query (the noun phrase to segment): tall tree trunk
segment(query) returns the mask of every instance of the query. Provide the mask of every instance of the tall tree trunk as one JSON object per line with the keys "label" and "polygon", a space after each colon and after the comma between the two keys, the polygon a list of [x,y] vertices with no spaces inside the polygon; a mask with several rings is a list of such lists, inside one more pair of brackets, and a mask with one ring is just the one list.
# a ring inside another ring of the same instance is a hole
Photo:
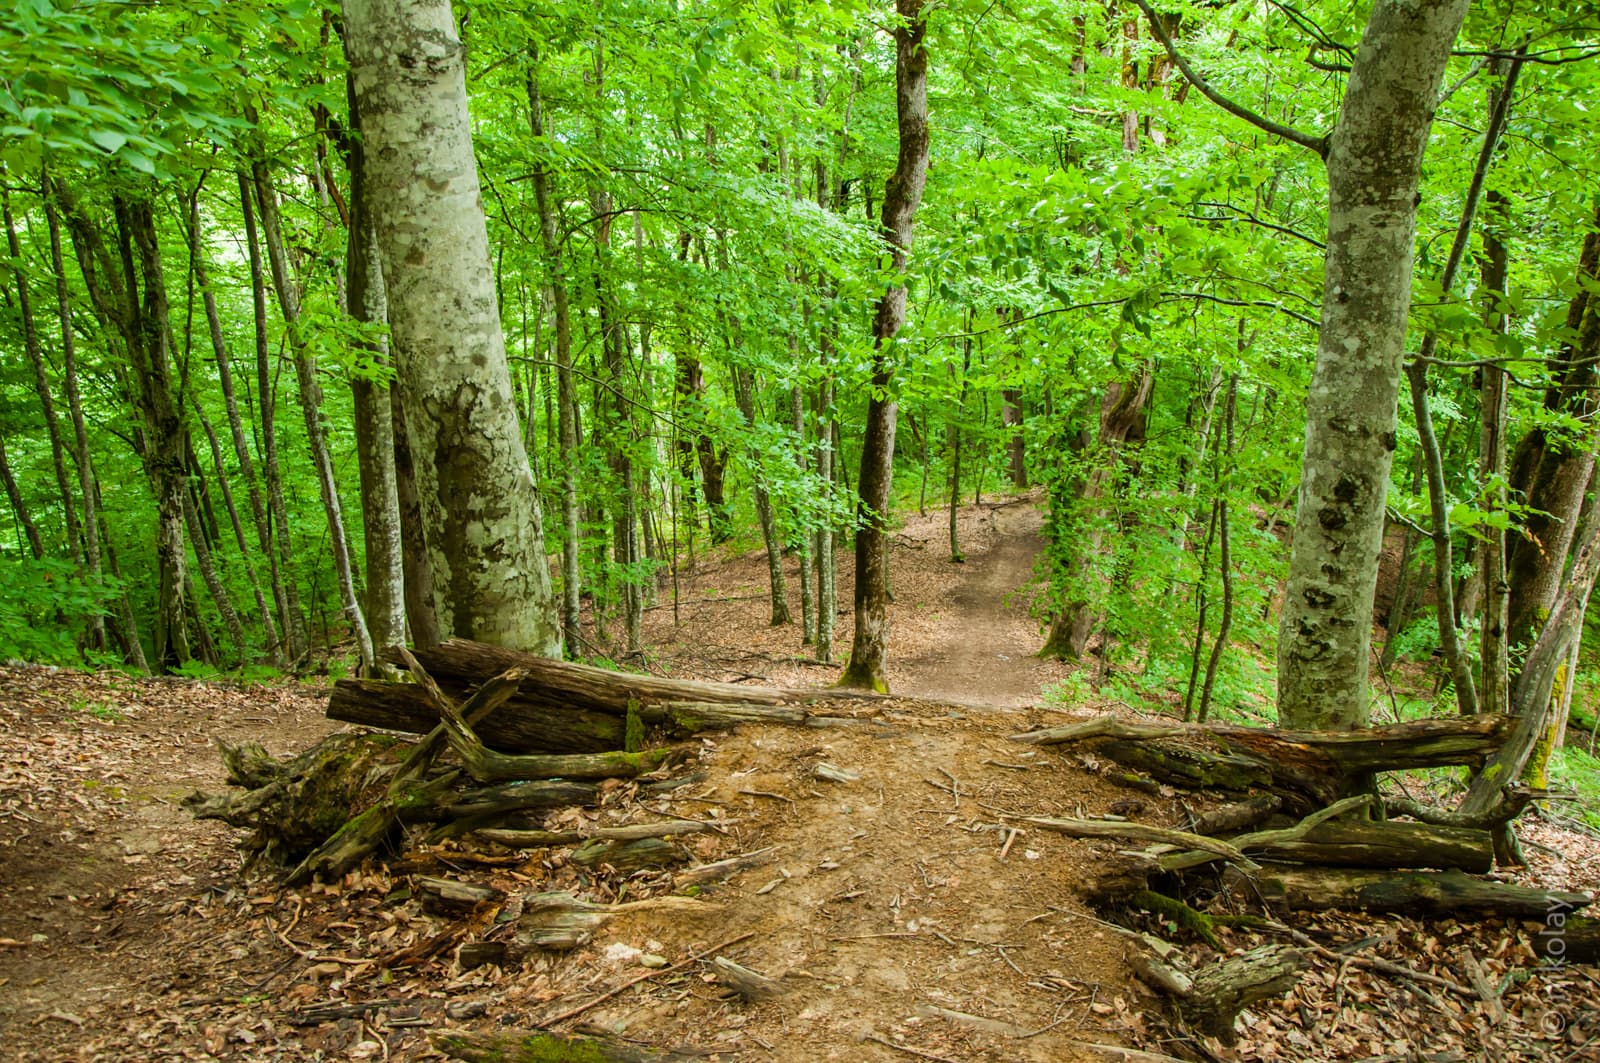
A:
{"label": "tall tree trunk", "polygon": [[560,655],[561,643],[544,549],[539,499],[520,431],[501,330],[467,106],[463,49],[448,0],[344,0],[345,33],[366,152],[365,168],[379,241],[402,392],[437,592],[440,628],[458,636],[547,655]]}
{"label": "tall tree trunk", "polygon": [[[1480,642],[1481,676],[1481,706],[1488,712],[1503,712],[1508,704],[1509,682],[1507,628],[1508,585],[1506,578],[1506,536],[1493,520],[1480,532],[1484,537],[1480,565],[1483,581],[1483,617]],[[1479,483],[1490,486],[1486,506],[1494,514],[1505,513],[1505,436],[1507,416],[1507,374],[1499,365],[1485,365],[1481,371],[1480,390]],[[1509,218],[1505,197],[1493,189],[1488,192],[1485,210],[1480,289],[1484,294],[1485,325],[1495,334],[1505,334],[1508,318],[1498,301],[1506,295],[1509,277],[1509,257],[1505,239]]]}
{"label": "tall tree trunk", "polygon": [[[1531,641],[1559,595],[1583,496],[1595,459],[1592,429],[1575,438],[1554,438],[1542,428],[1534,428],[1520,442],[1510,464],[1509,482],[1522,492],[1528,509],[1523,536],[1513,540],[1506,559],[1509,590],[1507,640],[1513,646]],[[1555,385],[1545,391],[1545,410],[1588,425],[1600,407],[1594,391],[1600,383],[1600,300],[1590,289],[1600,278],[1600,230],[1599,226],[1585,235],[1575,276],[1579,282],[1567,309],[1566,327],[1572,339],[1562,344],[1558,361],[1566,366]]]}
{"label": "tall tree trunk", "polygon": [[[577,482],[576,398],[572,370],[572,350],[569,299],[552,173],[542,154],[532,174],[554,318],[563,533],[561,562],[562,580],[560,619],[563,640],[569,654],[576,654],[580,643],[580,512]],[[545,137],[541,92],[535,51],[526,84],[529,107],[530,132],[537,141]]]}
{"label": "tall tree trunk", "polygon": [[20,491],[5,448],[3,438],[0,438],[0,480],[3,484],[16,521],[22,530],[23,539],[28,545],[35,560],[42,560],[45,555],[45,547],[38,528]]}
{"label": "tall tree trunk", "polygon": [[181,383],[173,375],[169,306],[151,202],[114,196],[126,296],[125,312],[128,342],[137,380],[135,399],[146,435],[144,461],[157,502],[157,556],[159,576],[155,662],[162,671],[170,671],[190,659],[185,598],[188,579],[184,534],[184,502],[188,487],[185,465],[185,430],[181,402]]}
{"label": "tall tree trunk", "polygon": [[[45,191],[43,202],[47,225],[61,339],[63,381],[74,432],[71,451],[78,474],[83,510],[84,548],[87,570],[91,579],[98,582],[102,574],[102,554],[98,512],[98,486],[89,446],[86,422],[78,381],[75,336],[71,319],[71,296],[64,265],[60,227],[49,176],[45,174],[43,184]],[[92,644],[97,649],[107,649],[104,617],[97,611],[90,619]],[[141,646],[135,633],[129,639],[129,663],[141,670],[149,669]],[[131,605],[124,588],[118,590],[118,603],[125,625],[132,625]],[[136,626],[128,626],[127,631],[136,632]]]}
{"label": "tall tree trunk", "polygon": [[[205,264],[197,193],[188,198],[187,225],[192,266],[201,293],[214,359],[218,369],[241,475],[246,477],[259,546],[263,555],[271,560],[271,549],[265,516],[233,388],[230,360],[220,316]],[[217,475],[250,587],[254,596],[271,658],[281,667],[285,660],[276,620],[264,594],[226,475],[226,465],[218,437],[191,388],[191,404],[209,442]]]}
{"label": "tall tree trunk", "polygon": [[1224,456],[1218,465],[1219,473],[1215,487],[1217,494],[1217,523],[1219,550],[1219,563],[1222,586],[1222,609],[1217,632],[1207,664],[1196,715],[1198,722],[1207,721],[1219,666],[1231,632],[1234,600],[1228,491],[1235,444],[1235,418],[1237,401],[1238,375],[1234,373],[1229,379],[1224,414],[1225,444],[1220,448]]}
{"label": "tall tree trunk", "polygon": [[[797,538],[797,552],[801,608],[802,646],[815,642],[816,624],[816,607],[813,582],[810,577],[812,553],[809,530],[802,519],[800,532]],[[803,478],[809,464],[807,451],[804,391],[797,384],[790,392],[791,427],[795,438],[795,462]],[[799,337],[791,333],[790,342],[791,359],[797,365],[799,358]]]}
{"label": "tall tree trunk", "polygon": [[323,399],[314,352],[301,332],[298,283],[292,275],[282,237],[277,197],[264,157],[256,153],[250,163],[262,235],[266,248],[271,275],[293,354],[301,408],[326,519],[343,609],[357,646],[362,672],[370,674],[376,667],[376,656],[357,591],[338,489],[321,410]]}
{"label": "tall tree trunk", "polygon": [[1072,502],[1076,518],[1066,536],[1072,540],[1069,557],[1062,563],[1066,600],[1052,615],[1042,655],[1074,660],[1081,659],[1102,612],[1101,598],[1109,581],[1106,568],[1108,549],[1105,532],[1111,514],[1103,500],[1120,474],[1122,451],[1127,444],[1142,437],[1145,412],[1155,377],[1145,370],[1127,382],[1109,384],[1100,404],[1097,441],[1088,459],[1091,464]]}
{"label": "tall tree trunk", "polygon": [[[771,499],[765,485],[765,476],[760,453],[752,446],[746,450],[749,459],[755,505],[767,557],[769,574],[770,624],[776,627],[790,622],[785,578],[782,567],[782,544],[778,534]],[[757,428],[753,370],[735,366],[731,369],[736,404],[747,429],[753,433]]]}
{"label": "tall tree trunk", "polygon": [[404,609],[412,644],[419,649],[428,649],[438,645],[443,639],[435,606],[435,588],[420,495],[398,381],[387,388],[387,396],[390,406],[394,448],[394,464],[401,535],[401,553],[403,572]]}
{"label": "tall tree trunk", "polygon": [[[365,615],[375,650],[403,644],[405,637],[405,587],[399,498],[395,465],[395,432],[387,371],[393,366],[386,337],[371,340],[365,348],[382,374],[352,374],[350,379],[362,505],[366,585]],[[364,170],[364,149],[358,136],[351,138],[349,164],[351,176],[350,219],[345,267],[348,309],[354,321],[375,329],[388,323],[387,299]],[[359,134],[359,119],[347,78],[352,125]]]}
{"label": "tall tree trunk", "polygon": [[[904,285],[889,286],[877,305],[873,327],[872,375],[858,484],[858,527],[855,546],[855,634],[850,658],[839,685],[887,692],[888,609],[888,524],[897,407],[890,390],[898,358],[892,343],[905,318],[908,292]],[[881,221],[896,275],[903,275],[909,263],[915,217],[924,189],[929,158],[926,25],[922,0],[896,0],[896,103],[899,149],[896,167],[886,184]]]}
{"label": "tall tree trunk", "polygon": [[75,499],[66,465],[67,448],[63,444],[50,382],[39,340],[21,250],[10,207],[9,194],[0,185],[0,209],[3,213],[8,249],[11,260],[24,350],[33,372],[35,386],[52,452],[53,464],[67,536],[68,553],[81,570],[83,563],[83,546]]}
{"label": "tall tree trunk", "polygon": [[[267,315],[267,288],[265,268],[261,257],[249,175],[242,169],[237,173],[250,269],[254,331],[259,433],[263,476],[271,521],[258,517],[258,530],[265,527],[271,538],[270,548],[265,538],[262,545],[271,560],[273,586],[287,638],[290,666],[298,666],[309,651],[309,641],[293,563],[292,535],[285,502],[276,433],[276,392],[273,386]],[[248,461],[248,448],[244,446],[236,404],[230,404],[230,421],[234,429],[236,450]],[[233,394],[227,374],[222,377],[225,396]]]}
{"label": "tall tree trunk", "polygon": [[1308,398],[1304,460],[1278,646],[1279,725],[1299,729],[1350,729],[1365,726],[1369,718],[1368,677],[1372,611],[1396,424],[1398,391],[1411,290],[1416,198],[1421,162],[1444,69],[1468,4],[1461,0],[1416,5],[1403,0],[1377,0],[1354,60],[1337,126],[1327,144],[1329,218],[1319,348]]}

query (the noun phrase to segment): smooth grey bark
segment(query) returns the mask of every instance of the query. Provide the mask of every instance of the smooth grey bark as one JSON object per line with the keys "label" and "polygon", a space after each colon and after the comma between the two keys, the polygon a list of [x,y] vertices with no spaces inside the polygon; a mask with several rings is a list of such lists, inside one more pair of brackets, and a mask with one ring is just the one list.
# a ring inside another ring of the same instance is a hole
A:
{"label": "smooth grey bark", "polygon": [[[1496,712],[1509,701],[1509,664],[1507,634],[1509,587],[1506,580],[1506,539],[1504,530],[1491,523],[1481,533],[1484,537],[1480,566],[1483,577],[1483,620],[1480,633],[1481,691],[1480,704]],[[1493,513],[1503,513],[1506,507],[1505,474],[1508,375],[1499,365],[1484,365],[1480,385],[1479,483],[1490,486],[1486,506]],[[1497,301],[1505,295],[1509,277],[1509,257],[1504,235],[1509,213],[1503,196],[1491,189],[1485,207],[1480,289],[1483,293],[1485,323],[1492,333],[1505,334],[1509,318]]]}
{"label": "smooth grey bark", "polygon": [[[267,314],[267,286],[265,268],[261,257],[250,178],[242,168],[237,174],[250,270],[254,332],[258,414],[263,478],[271,520],[257,520],[272,542],[262,541],[270,561],[272,582],[287,640],[288,655],[291,666],[298,666],[309,651],[309,639],[294,572],[291,528],[288,520],[277,444],[276,421],[276,394],[273,388]],[[243,431],[238,425],[237,404],[230,404],[230,423],[234,426],[236,450],[248,457],[248,448],[243,445]],[[225,397],[234,391],[224,376]]]}
{"label": "smooth grey bark", "polygon": [[185,595],[188,581],[184,533],[184,503],[187,492],[183,419],[179,383],[174,374],[169,306],[151,201],[114,197],[124,279],[123,321],[137,382],[134,401],[147,437],[142,456],[158,504],[156,548],[159,579],[154,661],[158,669],[172,670],[190,659]]}
{"label": "smooth grey bark", "polygon": [[[246,476],[257,525],[258,538],[263,554],[270,558],[270,549],[260,497],[240,423],[237,403],[234,396],[226,341],[215,297],[205,265],[197,194],[189,198],[187,217],[191,262],[196,283],[200,291],[215,363],[218,367],[231,424],[235,433],[236,456],[241,455],[241,474]],[[271,658],[281,667],[284,662],[283,649],[272,609],[268,603],[250,555],[250,549],[226,474],[226,468],[220,441],[191,387],[191,406],[207,437],[221,490],[249,585],[253,594]]]}
{"label": "smooth grey bark", "polygon": [[35,560],[42,560],[46,554],[41,535],[20,491],[5,448],[3,438],[0,438],[0,480],[3,484],[15,518],[32,553]]}
{"label": "smooth grey bark", "polygon": [[[577,440],[569,297],[551,170],[542,155],[532,174],[554,320],[558,438],[560,458],[563,535],[561,561],[562,580],[560,614],[563,641],[569,653],[575,653],[580,643],[580,534],[580,511],[577,481]],[[526,87],[529,105],[530,134],[538,141],[545,137],[537,52],[531,58],[536,67],[528,73]]]}
{"label": "smooth grey bark", "polygon": [[[71,319],[71,293],[65,270],[59,219],[55,207],[50,178],[45,175],[43,205],[46,218],[61,338],[63,385],[74,430],[72,454],[78,475],[83,509],[84,548],[87,570],[93,580],[102,574],[102,552],[98,512],[98,485],[91,454],[77,373],[76,342]],[[125,589],[118,593],[119,613],[128,633],[129,662],[140,670],[149,670],[136,631],[131,607]],[[91,619],[91,636],[97,649],[107,647],[104,617],[97,612]]]}
{"label": "smooth grey bark", "polygon": [[397,380],[387,390],[393,436],[395,477],[400,521],[405,613],[412,644],[417,649],[429,649],[439,644],[443,638],[435,609],[435,589],[420,496],[399,387]]}
{"label": "smooth grey bark", "polygon": [[[816,624],[816,606],[812,576],[812,553],[809,533],[802,526],[796,549],[800,590],[802,645],[812,644],[815,640]],[[794,434],[796,465],[803,475],[809,463],[807,456],[804,392],[797,385],[790,392],[790,426]],[[797,366],[799,358],[799,341],[797,335],[790,334],[791,359]]]}
{"label": "smooth grey bark", "polygon": [[501,329],[468,113],[462,45],[448,0],[344,0],[343,9],[354,91],[366,146],[365,166],[388,292],[391,328],[433,573],[440,628],[457,636],[552,656],[562,651],[550,579],[545,560],[540,505],[517,417]]}
{"label": "smooth grey bark", "polygon": [[66,465],[67,448],[63,444],[50,381],[39,340],[26,273],[22,261],[21,250],[10,207],[9,194],[0,186],[0,209],[3,213],[8,249],[12,264],[24,350],[33,372],[35,386],[51,446],[54,471],[65,523],[69,555],[80,568],[84,562],[80,528],[74,496]]}
{"label": "smooth grey bark", "polygon": [[1279,726],[1301,729],[1354,729],[1369,720],[1368,676],[1372,610],[1395,434],[1399,383],[1409,308],[1420,167],[1445,66],[1468,5],[1467,0],[1377,0],[1353,61],[1337,126],[1328,141],[1329,219],[1318,353],[1308,397],[1304,459],[1278,645]]}
{"label": "smooth grey bark", "polygon": [[273,284],[287,332],[296,372],[300,405],[329,532],[330,544],[344,612],[357,646],[362,672],[370,674],[378,663],[357,590],[342,509],[321,410],[323,399],[315,355],[301,331],[298,283],[291,274],[282,235],[276,192],[265,159],[256,153],[250,163],[261,229]]}
{"label": "smooth grey bark", "polygon": [[[395,438],[389,382],[371,375],[351,374],[350,381],[362,507],[366,582],[365,615],[375,651],[405,643],[405,591],[399,495],[395,467]],[[345,265],[348,312],[355,321],[373,328],[387,324],[387,301],[369,195],[363,172],[364,149],[358,136],[352,138],[349,159],[351,175],[350,214]],[[370,341],[366,348],[375,365],[386,371],[392,364],[386,336]]]}
{"label": "smooth grey bark", "polygon": [[[790,622],[785,578],[782,566],[782,544],[778,536],[771,498],[765,486],[765,476],[759,452],[753,447],[747,448],[755,505],[768,563],[770,606],[770,625],[781,626]],[[753,433],[758,429],[754,396],[754,371],[734,365],[731,370],[736,404],[747,429]]]}
{"label": "smooth grey bark", "polygon": [[[888,608],[888,524],[897,405],[890,391],[895,369],[894,339],[906,317],[908,289],[898,283],[887,288],[877,305],[873,326],[872,374],[858,481],[858,524],[855,547],[855,628],[851,656],[838,685],[887,692]],[[896,0],[896,105],[899,149],[896,167],[886,183],[880,223],[896,275],[903,275],[909,262],[915,216],[924,190],[929,159],[926,30],[923,0]]]}

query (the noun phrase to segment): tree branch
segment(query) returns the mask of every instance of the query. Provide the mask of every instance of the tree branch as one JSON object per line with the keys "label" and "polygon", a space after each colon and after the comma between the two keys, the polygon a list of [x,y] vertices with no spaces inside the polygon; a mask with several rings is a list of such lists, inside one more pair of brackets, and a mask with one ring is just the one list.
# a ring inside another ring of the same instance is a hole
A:
{"label": "tree branch", "polygon": [[1224,110],[1268,133],[1311,150],[1325,159],[1328,149],[1328,136],[1316,137],[1258,114],[1218,92],[1187,61],[1178,51],[1170,36],[1161,25],[1159,18],[1146,0],[1134,0],[1145,16],[1152,34],[1164,48],[1171,59],[1187,79],[1209,99]]}

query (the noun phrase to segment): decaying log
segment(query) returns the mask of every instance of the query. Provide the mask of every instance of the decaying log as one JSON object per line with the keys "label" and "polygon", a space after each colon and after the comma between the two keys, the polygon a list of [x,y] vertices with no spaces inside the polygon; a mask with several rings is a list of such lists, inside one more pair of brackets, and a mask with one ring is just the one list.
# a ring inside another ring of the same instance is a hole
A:
{"label": "decaying log", "polygon": [[1253,870],[1258,866],[1234,845],[1222,840],[1182,831],[1123,821],[1070,819],[1066,818],[1020,817],[1022,821],[1041,828],[1074,837],[1087,838],[1091,837],[1132,839],[1198,851],[1207,855],[1206,859],[1222,858],[1247,870]]}
{"label": "decaying log", "polygon": [[[508,752],[589,753],[620,749],[625,746],[624,721],[620,716],[574,708],[553,707],[517,694],[500,712],[476,727],[480,739],[493,748]],[[413,684],[347,679],[336,682],[326,712],[332,720],[414,734],[428,733],[438,722],[438,715],[426,692]]]}
{"label": "decaying log", "polygon": [[410,751],[411,745],[390,735],[334,734],[292,759],[276,760],[254,743],[242,748],[219,743],[231,785],[250,787],[245,792],[213,795],[198,792],[185,798],[182,805],[198,818],[221,820],[231,825],[253,831],[241,844],[251,864],[262,859],[273,865],[293,866],[322,844],[349,820],[352,808],[363,808]]}
{"label": "decaying log", "polygon": [[606,865],[622,872],[631,872],[648,868],[657,868],[685,863],[689,856],[683,849],[659,837],[648,837],[634,840],[610,839],[590,839],[572,851],[571,858],[574,863],[593,869]]}
{"label": "decaying log", "polygon": [[505,895],[500,889],[454,879],[448,879],[430,876],[417,876],[415,882],[418,888],[436,904],[445,907],[472,908],[479,904],[500,899]]}
{"label": "decaying log", "polygon": [[1294,910],[1340,909],[1470,918],[1492,914],[1543,919],[1553,905],[1564,905],[1568,912],[1588,906],[1594,899],[1592,894],[1538,889],[1476,878],[1458,871],[1414,871],[1331,869],[1304,867],[1269,867],[1253,874],[1247,883],[1227,874],[1241,900],[1260,899],[1269,905]]}
{"label": "decaying log", "polygon": [[1553,904],[1539,917],[1543,925],[1533,936],[1534,949],[1546,964],[1600,964],[1600,919],[1573,915],[1559,904]]}
{"label": "decaying log", "polygon": [[1456,870],[1482,874],[1491,870],[1494,864],[1493,848],[1489,831],[1397,821],[1362,821],[1348,820],[1317,825],[1301,838],[1264,845],[1258,850],[1253,846],[1243,846],[1264,861],[1285,861],[1336,867]]}
{"label": "decaying log", "polygon": [[454,795],[440,810],[444,818],[461,820],[501,815],[509,812],[590,804],[595,800],[595,786],[561,781],[538,780],[529,782],[509,783],[475,789]]}
{"label": "decaying log", "polygon": [[738,872],[766,864],[774,858],[776,847],[770,846],[720,861],[691,868],[677,874],[673,878],[673,888],[681,890],[721,881]]}
{"label": "decaying log", "polygon": [[1304,953],[1285,945],[1267,945],[1227,959],[1193,973],[1178,969],[1183,955],[1174,946],[1152,935],[1123,931],[1129,965],[1142,981],[1172,998],[1180,1016],[1191,1026],[1230,1045],[1236,1043],[1235,1024],[1238,1014],[1255,1001],[1284,994],[1295,985],[1307,963]]}
{"label": "decaying log", "polygon": [[760,972],[720,956],[711,960],[712,972],[720,983],[731,989],[748,1003],[778,995],[783,988],[780,982]]}
{"label": "decaying log", "polygon": [[[461,639],[450,639],[431,649],[415,651],[415,656],[446,691],[457,694],[513,667],[528,672],[529,680],[521,694],[525,700],[564,710],[577,705],[623,718],[632,702],[643,708],[671,702],[712,702],[734,704],[783,705],[808,699],[805,695],[775,688],[669,679],[630,673],[621,673],[582,664],[561,661]],[[397,664],[404,664],[398,652],[385,652],[383,657]]]}
{"label": "decaying log", "polygon": [[1263,823],[1281,808],[1283,803],[1281,796],[1274,794],[1267,794],[1221,806],[1197,817],[1191,829],[1196,834],[1215,836],[1243,831]]}
{"label": "decaying log", "polygon": [[715,913],[721,909],[719,905],[680,896],[664,896],[612,905],[597,904],[583,900],[566,891],[552,891],[523,896],[513,935],[513,953],[518,955],[533,948],[555,951],[571,950],[592,941],[593,932],[619,913],[640,911],[667,911],[679,917],[691,917]]}
{"label": "decaying log", "polygon": [[586,1061],[593,1063],[671,1063],[704,1059],[703,1053],[683,1053],[638,1046],[617,1040],[542,1031],[504,1031],[500,1032],[449,1030],[430,1034],[431,1043],[436,1050],[467,1063],[550,1063],[557,1060]]}
{"label": "decaying log", "polygon": [[[1367,807],[1373,800],[1370,795],[1356,795],[1342,800],[1309,815],[1291,827],[1253,832],[1229,840],[1236,849],[1254,848],[1258,849],[1288,842],[1298,841],[1318,826],[1342,815]],[[1216,858],[1214,850],[1196,847],[1190,852],[1162,854],[1160,861],[1162,868],[1169,871],[1183,870],[1211,862]]]}
{"label": "decaying log", "polygon": [[1480,766],[1502,743],[1512,727],[1512,717],[1494,715],[1417,721],[1348,732],[1289,731],[1214,724],[1146,723],[1107,717],[1012,736],[1014,740],[1035,744],[1092,744],[1095,753],[1181,786],[1242,790],[1265,785],[1296,791],[1323,805],[1342,795],[1346,780],[1382,771],[1457,765]]}
{"label": "decaying log", "polygon": [[1303,954],[1286,945],[1267,945],[1204,968],[1192,975],[1192,993],[1178,1001],[1178,1012],[1190,1025],[1231,1045],[1237,1040],[1234,1028],[1238,1014],[1255,1001],[1282,995],[1294,986],[1306,964]]}

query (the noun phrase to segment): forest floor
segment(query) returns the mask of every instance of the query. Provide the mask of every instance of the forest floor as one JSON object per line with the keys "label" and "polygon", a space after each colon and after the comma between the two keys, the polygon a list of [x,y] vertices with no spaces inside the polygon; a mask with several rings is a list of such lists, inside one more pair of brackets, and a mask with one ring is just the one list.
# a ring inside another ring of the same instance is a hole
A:
{"label": "forest floor", "polygon": [[[681,817],[717,822],[718,830],[684,838],[685,858],[705,862],[772,846],[770,860],[702,893],[703,915],[648,908],[614,916],[583,949],[526,958],[521,966],[462,968],[456,947],[493,929],[496,910],[453,916],[425,909],[411,889],[411,875],[449,875],[518,893],[566,888],[604,902],[669,893],[670,873],[584,873],[558,849],[519,854],[448,842],[327,885],[292,891],[239,870],[238,831],[192,820],[176,803],[190,791],[223,786],[213,740],[259,739],[276,753],[300,751],[339,727],[323,719],[325,688],[155,680],[22,666],[0,668],[0,1060],[410,1060],[434,1057],[430,1032],[529,1028],[592,1004],[559,1025],[727,1060],[1137,1060],[1117,1044],[1191,1059],[1600,1060],[1599,984],[1591,967],[1540,968],[1529,945],[1542,924],[1327,915],[1293,921],[1327,948],[1291,995],[1246,1011],[1236,1047],[1179,1032],[1127,968],[1118,934],[1081,902],[1076,886],[1108,846],[1010,827],[1014,816],[1124,812],[1145,822],[1181,826],[1206,800],[1131,795],[1100,777],[1088,759],[1008,742],[1007,735],[1108,707],[1047,705],[1046,690],[1073,670],[1033,656],[1040,630],[1027,611],[1041,519],[1032,503],[1006,500],[961,511],[965,565],[950,564],[943,514],[909,519],[894,541],[892,688],[914,698],[863,727],[827,730],[753,726],[698,742],[694,783],[651,797],[630,782],[605,788],[600,806],[553,815],[563,826]],[[809,661],[793,627],[770,629],[762,557],[709,558],[679,586],[678,624],[668,597],[648,614],[649,668],[678,676],[819,688],[836,674]],[[1600,880],[1600,848],[1593,837],[1530,816],[1521,827],[1532,866],[1515,877],[1551,889],[1593,889]],[[715,951],[779,980],[779,994],[751,1005],[730,998],[697,957]],[[814,773],[821,761],[859,775],[853,783],[826,782]],[[1251,947],[1260,935],[1222,930],[1229,948]],[[1196,962],[1212,953],[1167,927]],[[840,553],[840,598],[848,600],[849,555]],[[1388,959],[1408,976],[1372,970],[1368,957]],[[840,656],[848,649],[849,611],[839,614]],[[602,1001],[596,997],[643,975],[653,976]],[[1478,992],[1466,971],[1480,971],[1491,992]]]}

